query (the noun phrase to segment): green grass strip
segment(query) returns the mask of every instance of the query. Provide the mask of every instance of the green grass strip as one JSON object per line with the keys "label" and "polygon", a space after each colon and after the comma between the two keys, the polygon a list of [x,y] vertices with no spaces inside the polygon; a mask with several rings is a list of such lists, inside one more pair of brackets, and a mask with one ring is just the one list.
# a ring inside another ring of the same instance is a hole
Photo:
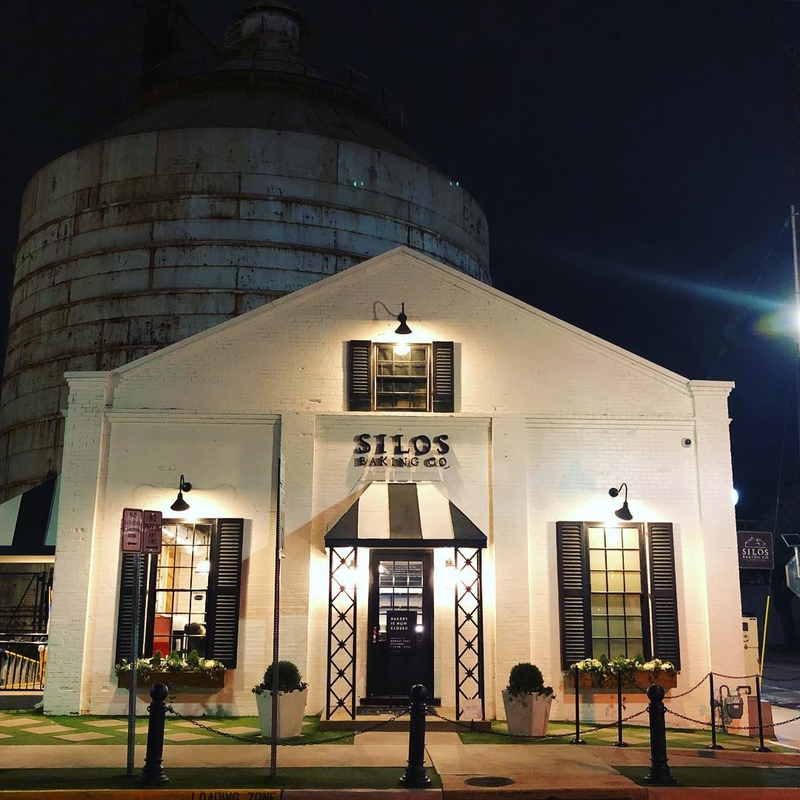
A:
{"label": "green grass strip", "polygon": [[[255,768],[250,767],[216,768],[186,768],[164,769],[169,781],[163,788],[186,789],[254,789],[261,788],[384,789],[398,788],[403,771],[402,767],[328,767],[278,768],[275,780],[269,777],[269,767]],[[26,790],[87,789],[128,789],[138,787],[139,770],[134,778],[129,778],[119,768],[103,769],[39,769],[35,770],[13,769],[0,770],[0,798],[4,793]],[[441,788],[441,780],[434,770],[429,768],[426,773],[431,780],[431,788]]]}
{"label": "green grass strip", "polygon": [[[0,731],[8,737],[0,739],[0,746],[56,744],[61,745],[125,745],[127,741],[127,718],[89,715],[81,716],[45,716],[37,713],[2,711],[0,715],[0,722],[30,719],[32,723],[25,725],[0,726]],[[260,732],[236,734],[237,738],[221,735],[205,728],[213,728],[224,734],[227,730],[245,727],[259,729],[259,717],[183,718],[168,715],[165,728],[165,746],[186,744],[197,745],[241,745],[254,744],[269,746],[269,740],[261,736]],[[348,737],[346,731],[319,731],[319,717],[307,716],[304,722],[301,736],[284,742],[308,744],[312,743],[353,744],[353,735]],[[147,737],[147,717],[136,719],[136,744],[145,744]],[[101,737],[82,741],[70,741],[59,736],[88,733]],[[170,735],[188,733],[201,737],[184,741],[170,741]],[[67,729],[46,733],[36,733],[37,728],[48,728],[53,726]],[[190,720],[200,724],[189,726],[182,724]],[[115,725],[106,725],[113,720]],[[96,722],[104,723],[97,727]]]}
{"label": "green grass strip", "polygon": [[[800,787],[800,771],[795,767],[699,767],[676,767],[669,770],[680,786],[702,787]],[[641,785],[648,785],[643,781],[649,771],[647,767],[629,766],[614,766],[619,773]],[[678,789],[676,796],[680,796]]]}

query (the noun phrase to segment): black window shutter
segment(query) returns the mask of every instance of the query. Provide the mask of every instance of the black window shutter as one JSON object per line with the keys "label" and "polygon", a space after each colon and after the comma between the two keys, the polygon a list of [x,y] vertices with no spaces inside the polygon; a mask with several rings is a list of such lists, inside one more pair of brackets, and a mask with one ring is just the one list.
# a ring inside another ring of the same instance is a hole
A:
{"label": "black window shutter", "polygon": [[561,646],[562,668],[567,669],[574,663],[592,655],[591,637],[590,596],[587,564],[586,543],[582,522],[557,522],[557,547],[561,628]]}
{"label": "black window shutter", "polygon": [[[121,572],[116,645],[116,663],[120,663],[122,659],[131,660],[131,642],[134,624],[133,611],[133,599],[135,580],[135,553],[122,553]],[[147,577],[149,556],[143,555],[142,560],[139,613],[139,624],[140,638],[137,644],[137,652],[141,658],[142,652],[142,638],[145,632],[144,620],[145,600],[145,589]]]}
{"label": "black window shutter", "polygon": [[671,523],[654,523],[648,525],[650,561],[650,577],[651,611],[653,630],[653,655],[658,658],[670,661],[675,665],[676,669],[680,669],[680,658],[677,601],[673,536],[673,527]]}
{"label": "black window shutter", "polygon": [[355,411],[370,411],[372,407],[372,393],[371,358],[372,342],[365,340],[350,340],[348,344],[348,410]]}
{"label": "black window shutter", "polygon": [[216,532],[212,539],[211,560],[211,571],[209,579],[207,622],[206,657],[220,660],[227,668],[236,668],[240,599],[241,569],[244,519],[218,519]]}
{"label": "black window shutter", "polygon": [[437,412],[454,412],[454,388],[455,384],[454,369],[454,347],[453,342],[433,342],[432,349],[432,411]]}

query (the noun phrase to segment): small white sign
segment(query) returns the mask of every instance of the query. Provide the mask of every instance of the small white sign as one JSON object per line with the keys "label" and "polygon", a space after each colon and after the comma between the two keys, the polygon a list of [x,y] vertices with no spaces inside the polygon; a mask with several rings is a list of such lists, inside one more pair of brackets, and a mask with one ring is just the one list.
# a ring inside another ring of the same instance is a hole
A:
{"label": "small white sign", "polygon": [[481,706],[482,706],[480,698],[474,699],[461,699],[461,715],[460,719],[465,720],[479,720],[483,719]]}

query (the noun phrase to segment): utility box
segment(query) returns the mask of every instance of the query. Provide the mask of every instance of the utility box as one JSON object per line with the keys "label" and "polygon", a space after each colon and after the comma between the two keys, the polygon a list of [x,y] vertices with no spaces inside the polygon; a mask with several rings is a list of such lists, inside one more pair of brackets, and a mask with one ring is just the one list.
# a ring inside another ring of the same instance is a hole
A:
{"label": "utility box", "polygon": [[759,673],[759,649],[758,620],[754,617],[743,617],[742,620],[745,674],[748,678]]}

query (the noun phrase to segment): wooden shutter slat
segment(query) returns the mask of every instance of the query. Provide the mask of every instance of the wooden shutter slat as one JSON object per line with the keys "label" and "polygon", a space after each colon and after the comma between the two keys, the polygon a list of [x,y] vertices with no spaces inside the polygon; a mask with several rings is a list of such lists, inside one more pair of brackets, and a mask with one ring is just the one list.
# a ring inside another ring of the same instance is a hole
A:
{"label": "wooden shutter slat", "polygon": [[215,533],[212,539],[211,568],[208,595],[206,656],[221,661],[227,668],[235,668],[237,660],[240,601],[241,568],[244,520],[240,519],[218,519]]}
{"label": "wooden shutter slat", "polygon": [[[133,553],[122,553],[121,563],[120,584],[116,645],[115,663],[120,663],[121,659],[131,660],[131,643],[134,622],[133,611],[133,596],[135,580],[135,557]],[[138,656],[142,656],[142,639],[145,633],[144,624],[144,616],[146,597],[145,587],[148,570],[148,556],[144,555],[142,559],[142,568],[140,589],[139,622],[140,639],[137,645]]]}
{"label": "wooden shutter slat", "polygon": [[557,547],[559,583],[559,597],[561,621],[561,644],[562,668],[567,670],[572,663],[591,656],[591,637],[590,598],[585,537],[582,522],[557,522]]}
{"label": "wooden shutter slat", "polygon": [[455,386],[454,363],[454,342],[433,342],[432,347],[432,405],[433,411],[443,413],[454,412],[454,390]]}
{"label": "wooden shutter slat", "polygon": [[372,343],[367,340],[350,340],[348,344],[348,409],[352,411],[370,411],[372,407]]}
{"label": "wooden shutter slat", "polygon": [[653,631],[653,655],[658,658],[670,661],[680,670],[680,655],[674,550],[673,527],[671,523],[654,523],[648,525],[648,534],[650,565],[651,612]]}

